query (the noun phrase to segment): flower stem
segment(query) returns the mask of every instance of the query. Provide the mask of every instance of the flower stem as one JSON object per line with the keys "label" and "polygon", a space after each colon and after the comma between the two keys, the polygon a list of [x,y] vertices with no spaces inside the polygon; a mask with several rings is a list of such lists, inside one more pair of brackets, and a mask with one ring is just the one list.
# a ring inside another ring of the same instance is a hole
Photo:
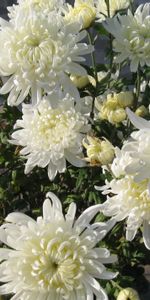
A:
{"label": "flower stem", "polygon": [[136,85],[136,90],[134,102],[134,109],[138,108],[137,107],[138,102],[140,93],[140,89],[141,79],[140,69],[138,68],[137,72]]}
{"label": "flower stem", "polygon": [[[92,107],[91,111],[90,116],[93,120],[94,116],[94,111],[95,101],[97,93],[98,79],[97,71],[96,60],[95,53],[94,50],[91,54],[92,67],[93,67],[94,74],[94,78],[96,83],[95,90],[92,96],[93,100],[92,101]],[[93,47],[94,45],[94,41],[91,34],[90,30],[87,31],[88,35],[89,42]]]}
{"label": "flower stem", "polygon": [[[112,74],[113,64],[113,43],[112,45],[113,41],[113,38],[111,34],[109,34],[109,41],[110,55],[110,74]],[[107,10],[108,18],[109,18],[111,17],[110,12],[110,2],[109,0],[105,0],[107,8]],[[110,82],[107,84],[110,85]]]}

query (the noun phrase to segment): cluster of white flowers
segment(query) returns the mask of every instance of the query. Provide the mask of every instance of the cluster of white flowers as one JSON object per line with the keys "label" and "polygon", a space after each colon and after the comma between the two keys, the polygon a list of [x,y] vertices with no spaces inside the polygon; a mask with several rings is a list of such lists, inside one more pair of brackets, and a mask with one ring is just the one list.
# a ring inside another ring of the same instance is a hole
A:
{"label": "cluster of white flowers", "polygon": [[[99,188],[108,199],[102,204],[98,204],[87,209],[75,221],[76,207],[75,203],[71,203],[65,216],[63,215],[61,202],[54,194],[48,193],[43,205],[43,217],[38,217],[36,221],[22,213],[16,212],[9,214],[0,228],[0,241],[6,246],[0,249],[0,282],[5,284],[0,285],[0,295],[13,294],[11,300],[94,300],[108,300],[106,293],[99,283],[99,279],[113,279],[117,274],[106,270],[104,264],[116,262],[116,255],[111,255],[108,249],[96,246],[114,225],[119,221],[126,220],[126,239],[132,241],[140,227],[142,231],[145,245],[150,250],[150,122],[139,117],[126,107],[134,108],[136,94],[131,92],[129,87],[120,91],[120,85],[117,92],[109,93],[111,86],[111,81],[115,80],[120,71],[116,71],[115,75],[110,74],[114,66],[109,70],[97,72],[95,64],[95,59],[92,55],[93,66],[88,74],[85,67],[81,64],[85,61],[85,54],[92,54],[97,35],[92,42],[89,28],[94,21],[103,22],[106,30],[111,34],[110,45],[114,35],[113,48],[117,55],[114,62],[121,63],[129,59],[131,72],[136,72],[139,67],[150,66],[150,3],[139,6],[134,14],[130,10],[125,14],[126,10],[131,4],[131,0],[74,0],[74,6],[67,4],[65,0],[18,0],[17,4],[8,8],[9,22],[0,18],[0,45],[1,43],[0,72],[4,83],[0,90],[0,94],[9,94],[7,100],[8,105],[15,106],[22,105],[22,118],[17,120],[9,143],[19,146],[21,156],[26,159],[25,174],[27,174],[36,166],[43,168],[48,167],[48,178],[53,181],[57,173],[65,172],[67,162],[77,167],[92,166],[103,166],[103,170],[111,173],[113,179],[106,181],[105,186]],[[117,127],[127,124],[127,116],[138,130],[131,133],[130,139],[124,142],[122,149],[116,148],[103,136],[99,139],[90,131],[96,117],[96,107],[100,119],[109,122]],[[91,221],[99,211],[111,219],[105,223],[97,222],[91,225]],[[143,106],[138,106],[137,114],[145,114],[148,110]],[[139,296],[132,290],[126,290],[125,294],[129,296]],[[109,79],[108,90],[103,92],[103,82]],[[80,98],[79,88],[82,90],[84,97]],[[90,46],[86,40],[87,35],[91,41]],[[117,299],[122,299],[123,291]],[[120,15],[119,10],[125,10]],[[88,157],[83,157],[86,151]],[[89,90],[84,87],[90,86]]]}
{"label": "cluster of white flowers", "polygon": [[4,77],[4,84],[0,90],[1,94],[9,94],[7,100],[8,105],[18,105],[27,100],[28,105],[23,105],[22,111],[23,115],[23,119],[17,121],[15,127],[20,129],[15,132],[12,136],[12,143],[25,147],[19,152],[28,159],[24,173],[28,173],[34,166],[45,167],[48,165],[48,174],[50,179],[53,180],[58,171],[63,173],[66,168],[66,160],[79,167],[86,164],[77,156],[81,156],[83,134],[87,132],[90,128],[87,124],[87,119],[78,111],[76,103],[81,101],[77,87],[71,80],[70,75],[75,76],[87,76],[87,71],[79,64],[85,60],[84,55],[93,51],[93,46],[89,45],[85,42],[81,42],[86,36],[86,31],[81,30],[81,22],[76,20],[69,22],[66,19],[67,5],[64,0],[57,1],[37,0],[18,0],[18,4],[8,8],[10,21],[0,20],[0,43],[4,45],[1,49],[0,70],[0,75]]}
{"label": "cluster of white flowers", "polygon": [[146,120],[137,116],[127,108],[127,113],[131,121],[139,130],[132,133],[130,139],[125,142],[121,150],[116,147],[116,156],[111,166],[111,170],[114,177],[110,182],[106,181],[106,185],[99,190],[103,190],[103,194],[108,194],[107,199],[104,204],[101,205],[101,210],[106,216],[110,216],[117,221],[127,219],[127,225],[126,236],[127,240],[133,240],[138,229],[143,225],[143,237],[145,245],[150,250],[150,184],[149,186],[150,178],[150,121],[146,121]]}
{"label": "cluster of white flowers", "polygon": [[43,217],[38,217],[36,222],[30,217],[24,214],[16,212],[10,214],[5,218],[6,223],[0,227],[0,241],[4,243],[8,248],[0,248],[1,259],[0,272],[1,273],[0,280],[5,284],[0,287],[0,295],[10,294],[14,294],[11,299],[16,299],[25,300],[29,299],[50,300],[58,300],[70,299],[81,300],[93,299],[95,294],[96,299],[109,300],[105,292],[96,279],[113,279],[117,274],[106,270],[105,264],[116,262],[116,255],[110,255],[110,251],[105,248],[96,247],[96,243],[100,242],[113,225],[113,222],[103,223],[96,223],[89,225],[92,218],[98,213],[100,205],[92,206],[83,212],[77,220],[75,220],[76,208],[75,202],[70,204],[67,214],[64,216],[62,212],[62,206],[60,200],[52,193],[48,193],[43,205]]}

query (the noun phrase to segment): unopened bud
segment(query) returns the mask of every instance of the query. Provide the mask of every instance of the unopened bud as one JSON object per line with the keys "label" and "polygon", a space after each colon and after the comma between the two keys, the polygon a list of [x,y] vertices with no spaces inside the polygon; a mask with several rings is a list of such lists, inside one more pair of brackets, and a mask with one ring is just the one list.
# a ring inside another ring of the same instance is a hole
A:
{"label": "unopened bud", "polygon": [[89,0],[83,1],[85,0],[76,0],[74,4],[74,7],[70,8],[70,10],[67,15],[66,13],[65,19],[70,22],[75,21],[82,21],[82,29],[88,28],[95,19],[96,17],[96,9],[94,5],[93,0]]}
{"label": "unopened bud", "polygon": [[136,109],[135,114],[141,117],[143,117],[147,115],[148,113],[148,109],[143,105],[142,105]]}
{"label": "unopened bud", "polygon": [[135,290],[131,288],[127,288],[122,290],[121,290],[117,298],[117,300],[140,300],[139,296],[136,290]]}
{"label": "unopened bud", "polygon": [[85,86],[89,84],[89,80],[87,76],[77,76],[71,75],[70,78],[72,82],[73,82],[76,87],[80,89],[85,87]]}
{"label": "unopened bud", "polygon": [[87,143],[85,139],[83,141],[83,146],[86,148],[87,152],[87,157],[84,159],[90,163],[90,165],[95,166],[107,165],[112,162],[112,161],[114,157],[114,148],[112,144],[107,140],[101,140],[95,137],[87,136]]}

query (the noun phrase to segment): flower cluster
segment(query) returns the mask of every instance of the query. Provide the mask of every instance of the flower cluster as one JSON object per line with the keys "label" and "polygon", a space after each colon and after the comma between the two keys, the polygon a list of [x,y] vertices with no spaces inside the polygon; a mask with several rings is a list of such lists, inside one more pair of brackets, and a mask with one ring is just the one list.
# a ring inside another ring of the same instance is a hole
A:
{"label": "flower cluster", "polygon": [[[72,6],[64,0],[17,0],[17,4],[8,8],[8,22],[0,17],[0,44],[4,46],[0,50],[0,71],[1,81],[0,94],[7,95],[7,105],[17,107],[8,109],[12,112],[5,124],[8,139],[8,132],[13,120],[15,124],[13,132],[9,133],[9,145],[5,155],[10,157],[11,144],[17,146],[10,165],[1,155],[2,175],[8,173],[11,189],[10,193],[0,191],[0,199],[6,198],[6,203],[12,204],[6,196],[13,191],[18,199],[12,202],[14,213],[6,212],[0,221],[4,220],[0,227],[0,296],[11,294],[12,300],[108,300],[107,292],[101,286],[101,279],[114,279],[118,273],[106,269],[105,264],[116,262],[116,254],[111,255],[108,248],[122,251],[121,263],[124,268],[124,245],[120,247],[122,226],[116,226],[106,242],[100,242],[117,222],[125,221],[126,239],[131,242],[140,229],[143,237],[137,235],[137,241],[144,244],[150,251],[150,116],[148,108],[150,93],[150,2],[138,7],[135,12],[131,0],[75,0]],[[123,289],[113,281],[105,287],[112,299],[139,299],[137,292],[130,288]],[[96,52],[94,48],[100,35],[104,35],[108,48],[104,64],[97,64]],[[49,192],[43,204],[43,216],[39,216],[36,221],[23,213],[28,211],[29,215],[40,214],[39,193],[51,190],[62,195],[62,203],[53,193]],[[28,192],[28,187],[19,177],[22,171],[18,163],[18,153],[25,162],[25,174],[33,173],[25,179],[31,187]],[[47,186],[44,172],[33,172],[34,167],[47,168],[49,181]],[[136,251],[131,258],[131,267],[142,257]],[[81,197],[79,211],[81,215],[76,219],[76,206],[73,199],[77,200]],[[29,205],[17,206],[19,200],[24,200],[24,196],[29,199]],[[35,190],[38,184],[29,179],[33,176],[38,176],[39,190]],[[35,204],[30,195],[32,189],[37,192]],[[67,214],[63,213],[63,201],[68,209]],[[3,132],[0,136],[2,144],[6,144]],[[94,186],[104,195],[99,198],[99,193],[94,191]],[[84,56],[90,54],[88,62]],[[130,69],[125,65],[130,61]],[[122,278],[123,268],[119,268]],[[99,180],[102,186],[97,188]],[[17,207],[23,207],[20,213]],[[131,73],[127,77],[125,71]]]}
{"label": "flower cluster", "polygon": [[103,190],[103,194],[108,194],[107,199],[105,203],[101,205],[101,210],[106,216],[110,216],[117,221],[120,221],[127,218],[127,223],[126,236],[127,240],[132,240],[135,236],[138,229],[143,225],[143,237],[145,245],[150,250],[150,192],[149,190],[150,174],[149,168],[150,170],[149,160],[150,154],[149,150],[150,146],[150,133],[149,135],[150,127],[149,122],[137,116],[132,112],[128,108],[127,111],[128,115],[132,123],[140,130],[134,132],[131,134],[132,140],[127,140],[124,144],[121,150],[116,148],[116,157],[113,162],[111,166],[111,171],[115,178],[110,181],[111,182],[106,181],[106,185],[99,189]]}
{"label": "flower cluster", "polygon": [[55,1],[20,0],[17,5],[12,6],[9,10],[9,21],[0,20],[1,29],[0,34],[0,41],[5,46],[1,50],[0,73],[4,78],[4,84],[0,90],[0,94],[8,94],[7,103],[11,106],[21,104],[23,101],[31,104],[24,105],[22,110],[23,114],[22,120],[17,121],[15,127],[19,129],[12,136],[12,143],[23,147],[19,154],[26,156],[27,160],[25,171],[27,174],[34,166],[45,167],[48,165],[48,174],[50,179],[53,180],[58,171],[63,173],[66,168],[66,159],[78,167],[86,164],[82,160],[78,158],[81,154],[81,147],[83,134],[89,130],[88,121],[77,108],[76,102],[81,102],[79,93],[77,87],[71,80],[70,75],[80,77],[88,75],[86,71],[79,63],[85,60],[83,56],[93,51],[93,46],[80,41],[86,37],[86,31],[81,31],[81,24],[75,20],[69,23],[65,18],[66,4],[63,0],[59,2]]}

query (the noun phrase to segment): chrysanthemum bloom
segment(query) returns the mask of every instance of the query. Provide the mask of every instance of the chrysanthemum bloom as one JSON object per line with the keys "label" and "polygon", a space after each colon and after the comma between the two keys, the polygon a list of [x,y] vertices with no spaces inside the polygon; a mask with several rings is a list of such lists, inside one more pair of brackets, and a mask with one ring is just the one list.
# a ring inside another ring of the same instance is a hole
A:
{"label": "chrysanthemum bloom", "polygon": [[107,96],[103,95],[104,96],[97,97],[95,104],[95,105],[99,112],[98,115],[100,119],[109,121],[110,123],[115,124],[119,123],[125,120],[126,118],[126,113],[125,108],[128,106],[132,106],[133,102],[133,93],[128,91],[126,92],[121,92],[117,94],[118,93],[107,94]]}
{"label": "chrysanthemum bloom", "polygon": [[74,105],[74,102],[68,94],[64,99],[57,101],[58,94],[53,94],[46,99],[41,101],[40,106],[33,107],[30,105],[23,105],[23,115],[22,120],[17,120],[15,127],[16,131],[12,135],[11,143],[22,146],[24,148],[20,151],[20,155],[24,155],[27,160],[25,168],[25,174],[29,173],[35,166],[44,167],[48,166],[48,176],[52,181],[58,172],[64,172],[66,168],[66,160],[72,164],[79,167],[80,167],[86,164],[81,158],[83,133],[85,133],[91,128],[87,123],[87,118],[82,115]]}
{"label": "chrysanthemum bloom", "polygon": [[93,0],[75,0],[73,8],[71,5],[68,5],[68,10],[66,10],[65,16],[65,20],[70,23],[74,21],[81,22],[82,26],[83,29],[88,28],[95,19],[96,17],[96,12],[95,1]]}
{"label": "chrysanthemum bloom", "polygon": [[99,205],[92,206],[84,211],[79,218],[75,221],[76,206],[73,202],[69,207],[67,214],[64,216],[62,212],[62,206],[60,200],[52,193],[48,193],[43,205],[43,217],[38,217],[36,221],[24,214],[16,212],[9,214],[5,220],[6,222],[0,229],[0,239],[8,248],[0,248],[0,259],[2,262],[0,266],[0,281],[4,283],[0,288],[0,294],[16,294],[10,299],[31,300],[55,300],[57,299],[62,300],[66,299],[83,300],[93,299],[95,294],[97,300],[109,300],[105,292],[96,279],[113,279],[117,274],[106,270],[104,264],[116,262],[116,255],[110,255],[110,251],[105,248],[96,247],[96,244],[105,236],[107,232],[112,226],[111,222],[105,223],[95,223],[90,226],[90,222],[99,210]]}
{"label": "chrysanthemum bloom", "polygon": [[145,245],[150,250],[150,195],[148,189],[148,181],[144,180],[138,183],[134,182],[134,176],[129,175],[125,175],[125,176],[119,179],[113,179],[109,182],[106,181],[106,185],[101,188],[96,188],[103,190],[103,194],[107,194],[107,200],[102,204],[100,209],[105,216],[110,216],[118,222],[126,219],[127,226],[126,231],[126,239],[130,241],[134,239],[138,229],[143,225],[143,237]]}
{"label": "chrysanthemum bloom", "polygon": [[[107,165],[111,163],[113,159],[114,155],[114,148],[112,144],[107,140],[101,140],[98,138],[87,135],[87,136],[83,141],[83,146],[86,148],[87,152],[87,157],[85,158],[84,159],[90,163],[90,165],[94,166],[95,165],[99,166],[103,165]],[[87,138],[87,142],[86,140]]]}
{"label": "chrysanthemum bloom", "polygon": [[58,15],[54,12],[47,16],[43,13],[38,14],[33,10],[28,16],[28,21],[21,23],[18,20],[18,26],[12,24],[11,22],[7,22],[2,19],[0,21],[1,25],[0,38],[0,42],[3,46],[0,53],[0,75],[5,76],[11,76],[0,90],[0,94],[5,94],[10,92],[8,99],[8,105],[17,105],[25,99],[31,90],[33,104],[41,100],[41,95],[43,91],[50,91],[56,87],[57,85],[60,90],[61,85],[65,91],[77,98],[78,94],[77,88],[73,84],[67,74],[86,75],[86,70],[78,63],[85,60],[81,56],[90,52],[93,48],[85,43],[79,43],[87,35],[83,31],[79,33],[80,28],[79,24],[66,25],[66,24],[62,16]]}
{"label": "chrysanthemum bloom", "polygon": [[126,168],[126,172],[131,173],[129,174],[134,174],[134,180],[138,182],[142,180],[146,179],[150,180],[150,121],[148,121],[136,115],[130,110],[128,108],[127,112],[131,122],[132,122],[135,127],[140,130],[135,131],[131,134],[132,140],[129,140],[123,147],[123,151],[129,152],[128,153],[131,158],[130,164]]}
{"label": "chrysanthemum bloom", "polygon": [[104,25],[107,31],[111,33],[115,37],[113,47],[114,45],[114,51],[118,53],[116,58],[116,62],[120,63],[127,59],[131,62],[130,65],[131,72],[136,72],[139,65],[142,67],[145,65],[150,66],[150,45],[149,41],[150,37],[150,3],[146,3],[145,5],[140,5],[133,16],[129,9],[127,15],[118,15],[112,19],[108,19]]}
{"label": "chrysanthemum bloom", "polygon": [[120,10],[122,10],[128,8],[130,4],[130,1],[128,0],[109,0],[109,15],[108,12],[107,5],[105,0],[97,0],[96,3],[97,16],[100,22],[105,20],[108,16],[111,17],[112,17]]}
{"label": "chrysanthemum bloom", "polygon": [[139,296],[136,290],[135,290],[131,288],[126,288],[122,290],[121,290],[117,298],[117,300],[140,300]]}
{"label": "chrysanthemum bloom", "polygon": [[17,27],[18,22],[27,22],[28,20],[29,15],[33,9],[34,10],[37,12],[42,13],[44,12],[47,15],[53,11],[55,11],[55,13],[61,12],[64,6],[65,2],[64,0],[50,0],[52,1],[46,0],[18,0],[17,3],[17,5],[12,5],[14,6],[7,7],[8,12],[9,12],[8,16],[9,16],[11,22],[13,22]]}

